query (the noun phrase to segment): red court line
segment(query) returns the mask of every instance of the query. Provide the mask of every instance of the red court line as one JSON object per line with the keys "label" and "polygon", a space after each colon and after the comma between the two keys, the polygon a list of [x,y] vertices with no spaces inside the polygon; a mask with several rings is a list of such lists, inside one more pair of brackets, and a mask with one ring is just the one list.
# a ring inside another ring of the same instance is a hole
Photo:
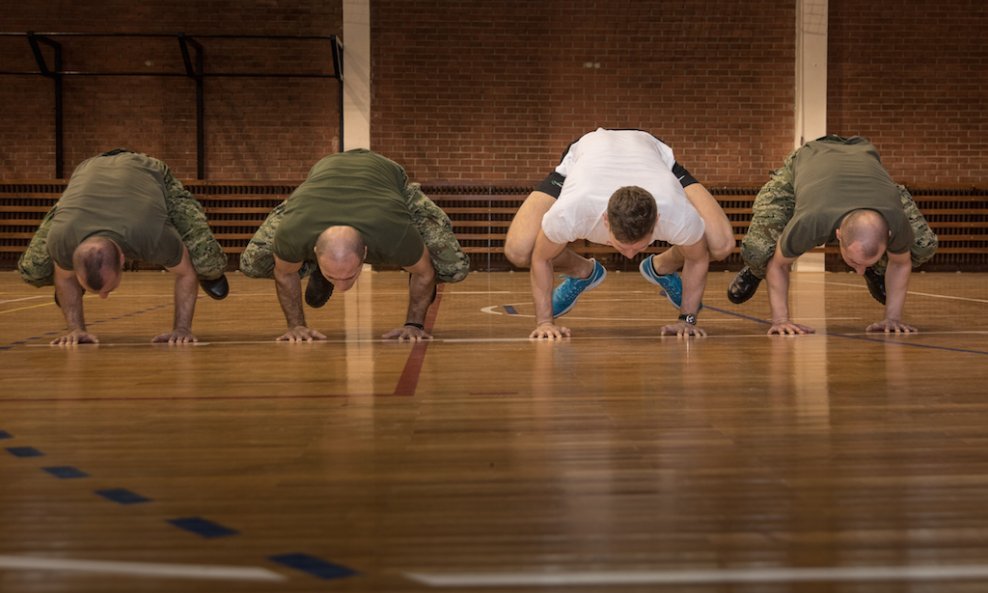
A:
{"label": "red court line", "polygon": [[[393,395],[400,396],[414,396],[425,356],[430,340],[425,340],[414,344],[394,391]],[[441,303],[443,291],[443,284],[438,284],[436,299],[427,313],[425,324],[425,331],[431,335],[433,326]]]}
{"label": "red court line", "polygon": [[[80,397],[68,398],[56,397],[42,398],[34,397],[0,398],[0,405],[9,403],[76,402],[82,403],[116,401],[133,403],[139,401],[185,401],[226,400],[325,399],[368,396],[414,396],[430,340],[426,340],[417,343],[413,346],[393,393],[381,393],[359,394],[345,393],[302,395],[262,396],[191,396],[141,397],[137,398],[124,396],[102,397]],[[435,302],[430,307],[425,322],[425,330],[431,334],[442,298],[443,285],[439,285]]]}

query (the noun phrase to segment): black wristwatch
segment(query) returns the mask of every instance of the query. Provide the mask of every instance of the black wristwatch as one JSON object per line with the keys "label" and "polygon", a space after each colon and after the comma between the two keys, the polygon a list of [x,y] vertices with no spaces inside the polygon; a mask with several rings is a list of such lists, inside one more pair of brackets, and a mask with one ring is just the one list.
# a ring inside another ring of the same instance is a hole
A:
{"label": "black wristwatch", "polygon": [[691,313],[689,314],[680,314],[678,318],[680,322],[683,321],[691,325],[696,325],[697,321],[697,317],[696,314]]}

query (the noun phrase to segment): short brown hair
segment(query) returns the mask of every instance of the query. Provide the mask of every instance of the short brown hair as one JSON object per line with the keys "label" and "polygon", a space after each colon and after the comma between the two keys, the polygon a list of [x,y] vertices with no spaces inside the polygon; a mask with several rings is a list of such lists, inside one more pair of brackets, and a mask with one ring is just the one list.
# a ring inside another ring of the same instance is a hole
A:
{"label": "short brown hair", "polygon": [[841,234],[841,242],[848,246],[859,243],[863,256],[870,258],[879,255],[885,251],[887,247],[889,232],[888,224],[884,217],[876,211],[867,209],[858,209],[850,212],[842,220],[840,224]]}
{"label": "short brown hair", "polygon": [[609,199],[607,211],[608,221],[610,229],[615,238],[623,243],[630,243],[642,240],[653,232],[658,217],[657,206],[654,198],[650,192],[638,186],[624,186],[615,191]]}
{"label": "short brown hair", "polygon": [[104,286],[104,271],[115,275],[120,273],[122,269],[119,249],[113,241],[103,236],[91,236],[86,239],[73,251],[73,270],[81,269],[87,285],[94,291],[101,291]]}

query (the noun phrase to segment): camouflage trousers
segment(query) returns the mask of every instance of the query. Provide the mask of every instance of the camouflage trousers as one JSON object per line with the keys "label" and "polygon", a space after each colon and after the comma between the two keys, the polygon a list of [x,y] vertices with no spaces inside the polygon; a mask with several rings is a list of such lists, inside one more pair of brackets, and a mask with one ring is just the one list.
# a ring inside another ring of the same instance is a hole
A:
{"label": "camouflage trousers", "polygon": [[[744,261],[754,275],[760,278],[765,278],[767,265],[773,256],[780,236],[793,215],[795,207],[795,195],[792,183],[793,176],[792,163],[795,151],[785,159],[782,167],[772,173],[770,179],[760,190],[753,204],[753,216],[747,233],[742,241],[741,254]],[[899,184],[899,196],[915,237],[910,250],[913,267],[917,267],[932,258],[938,246],[938,239],[919,210],[908,190]],[[887,266],[887,254],[883,254],[882,258],[873,267],[878,274],[883,274]],[[839,137],[827,137],[828,141],[832,138],[839,142]]]}
{"label": "camouflage trousers", "polygon": [[[226,271],[227,258],[223,250],[210,231],[202,205],[172,174],[166,163],[148,156],[148,165],[157,168],[162,174],[165,187],[165,199],[169,220],[178,232],[189,253],[192,264],[201,279],[216,279]],[[52,285],[54,277],[54,265],[47,250],[47,238],[53,217],[58,207],[58,203],[46,214],[26,250],[19,259],[17,268],[24,281],[38,287]],[[100,156],[108,156],[123,151],[118,149]]]}
{"label": "camouflage trousers", "polygon": [[[468,256],[464,253],[453,232],[451,221],[445,213],[420,190],[419,184],[413,183],[406,187],[405,196],[412,221],[429,251],[431,260],[436,272],[437,282],[454,283],[464,280],[469,272],[470,262]],[[255,278],[272,278],[274,271],[274,256],[272,250],[275,235],[284,214],[287,201],[276,206],[258,229],[241,256],[240,269],[245,275]],[[317,267],[314,259],[303,263],[299,273],[303,278],[313,272]]]}

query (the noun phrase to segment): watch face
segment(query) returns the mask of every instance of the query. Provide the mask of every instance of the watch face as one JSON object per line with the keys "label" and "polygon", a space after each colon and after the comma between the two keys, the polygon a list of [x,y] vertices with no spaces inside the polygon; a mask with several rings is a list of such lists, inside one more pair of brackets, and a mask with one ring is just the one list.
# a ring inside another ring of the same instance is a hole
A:
{"label": "watch face", "polygon": [[685,321],[689,324],[694,325],[696,324],[696,316],[693,314],[687,314],[685,317]]}

